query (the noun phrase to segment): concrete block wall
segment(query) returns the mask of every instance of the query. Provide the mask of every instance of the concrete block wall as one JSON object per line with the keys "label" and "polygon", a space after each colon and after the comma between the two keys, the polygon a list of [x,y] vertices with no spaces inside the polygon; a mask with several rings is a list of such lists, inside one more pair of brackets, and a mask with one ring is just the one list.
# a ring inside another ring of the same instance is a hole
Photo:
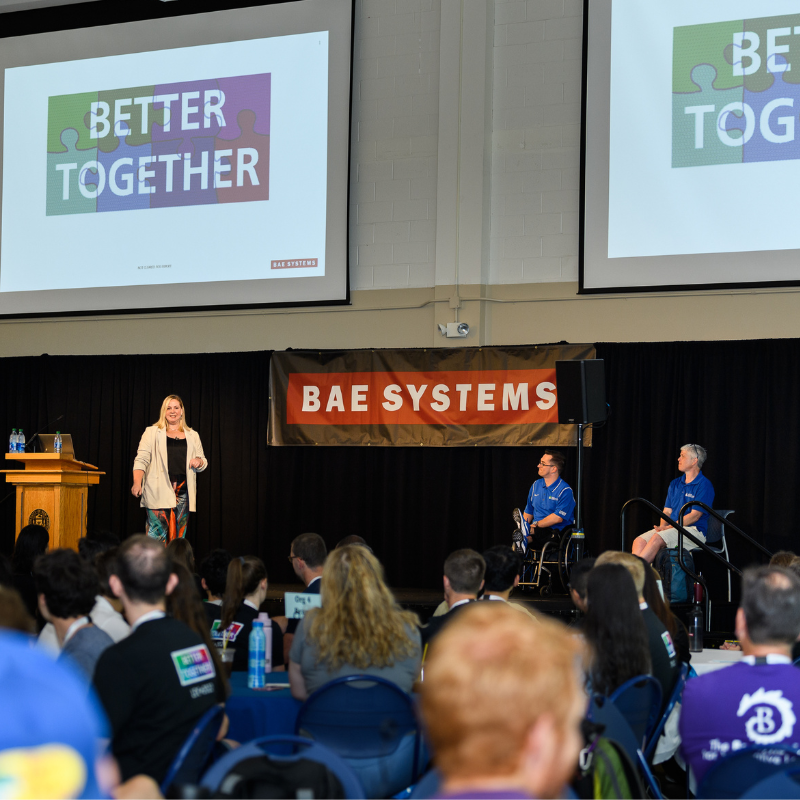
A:
{"label": "concrete block wall", "polygon": [[427,287],[434,286],[435,261],[440,0],[357,0],[355,26],[351,174],[350,275],[352,290]]}
{"label": "concrete block wall", "polygon": [[582,45],[582,0],[495,0],[491,226],[489,283],[508,284],[577,281]]}

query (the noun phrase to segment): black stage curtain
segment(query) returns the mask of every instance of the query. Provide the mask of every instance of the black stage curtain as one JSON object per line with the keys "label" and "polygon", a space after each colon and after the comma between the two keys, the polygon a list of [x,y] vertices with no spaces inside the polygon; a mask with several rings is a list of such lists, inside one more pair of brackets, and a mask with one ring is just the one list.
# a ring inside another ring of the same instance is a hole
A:
{"label": "black stage curtain", "polygon": [[[211,465],[198,479],[198,507],[190,522],[190,536],[199,557],[218,545],[236,553],[262,556],[275,583],[294,580],[287,558],[292,537],[304,531],[318,531],[331,546],[348,534],[359,533],[372,544],[394,586],[440,587],[442,561],[448,552],[461,547],[483,548],[510,540],[512,507],[523,506],[542,448],[401,448],[267,447],[269,351],[225,354],[0,358],[0,433],[22,425],[27,436],[61,413],[66,416],[54,428],[73,434],[77,456],[109,473],[90,491],[89,528],[127,535],[144,530],[144,514],[130,493],[132,460],[142,431],[156,420],[162,399],[172,392],[184,397],[189,424],[198,429]],[[620,508],[627,499],[641,495],[662,506],[669,481],[678,475],[676,464],[680,444],[698,442],[710,450],[705,472],[716,486],[716,507],[737,509],[732,520],[771,549],[798,549],[793,522],[794,486],[800,477],[796,409],[800,407],[799,340],[620,344],[597,344],[597,356],[605,360],[611,418],[595,431],[585,468],[585,527],[589,552],[620,547]],[[0,549],[8,554],[13,546],[14,496],[0,505]],[[628,515],[628,540],[657,521],[639,509]],[[731,539],[735,563],[748,563],[758,555]],[[575,449],[568,452],[567,480],[575,487]]]}

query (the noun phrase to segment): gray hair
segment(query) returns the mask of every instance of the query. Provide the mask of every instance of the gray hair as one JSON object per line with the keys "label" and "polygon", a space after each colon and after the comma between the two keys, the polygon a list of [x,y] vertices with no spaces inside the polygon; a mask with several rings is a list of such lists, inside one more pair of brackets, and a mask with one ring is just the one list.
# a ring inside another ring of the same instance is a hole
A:
{"label": "gray hair", "polygon": [[741,607],[744,613],[749,637],[755,644],[793,644],[800,633],[800,581],[794,573],[779,567],[762,566],[745,570],[743,575]]}
{"label": "gray hair", "polygon": [[685,451],[691,454],[692,456],[697,458],[698,464],[698,469],[701,469],[707,458],[707,450],[698,444],[686,444],[680,447],[680,451]]}

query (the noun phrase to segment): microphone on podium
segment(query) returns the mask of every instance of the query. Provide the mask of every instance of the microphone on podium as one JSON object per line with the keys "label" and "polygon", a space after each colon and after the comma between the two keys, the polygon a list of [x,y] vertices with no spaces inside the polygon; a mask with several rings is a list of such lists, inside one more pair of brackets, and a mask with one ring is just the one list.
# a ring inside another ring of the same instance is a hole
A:
{"label": "microphone on podium", "polygon": [[59,421],[64,419],[66,416],[62,414],[49,422],[43,427],[34,433],[26,443],[25,448],[25,452],[29,452],[33,453],[37,452],[36,447],[40,445],[39,435],[47,430],[50,426]]}

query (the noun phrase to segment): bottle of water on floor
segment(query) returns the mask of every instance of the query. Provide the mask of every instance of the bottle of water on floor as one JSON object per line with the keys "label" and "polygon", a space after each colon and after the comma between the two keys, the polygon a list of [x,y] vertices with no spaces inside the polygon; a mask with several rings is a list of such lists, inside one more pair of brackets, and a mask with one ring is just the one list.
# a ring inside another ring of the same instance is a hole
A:
{"label": "bottle of water on floor", "polygon": [[252,689],[263,688],[265,684],[265,666],[266,640],[264,632],[263,623],[257,620],[253,624],[249,639],[248,676],[248,688]]}

